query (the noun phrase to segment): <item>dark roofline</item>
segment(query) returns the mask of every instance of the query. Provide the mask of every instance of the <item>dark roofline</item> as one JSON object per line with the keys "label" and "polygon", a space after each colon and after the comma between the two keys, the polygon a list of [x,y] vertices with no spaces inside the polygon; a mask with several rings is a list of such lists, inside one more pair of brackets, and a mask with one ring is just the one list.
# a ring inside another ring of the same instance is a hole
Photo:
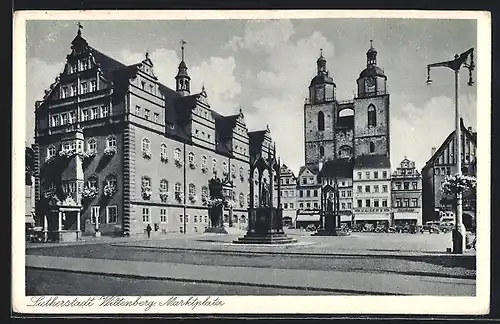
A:
{"label": "dark roofline", "polygon": [[[454,130],[450,132],[450,133],[442,143],[438,149],[431,157],[426,163],[422,169],[423,170],[429,168],[431,163],[433,163],[446,147],[452,139],[454,137],[455,131],[456,130]],[[470,137],[472,141],[476,144],[476,139],[473,133],[469,132],[469,130],[465,126],[463,122],[463,119],[461,117],[461,125],[462,133],[465,131]]]}

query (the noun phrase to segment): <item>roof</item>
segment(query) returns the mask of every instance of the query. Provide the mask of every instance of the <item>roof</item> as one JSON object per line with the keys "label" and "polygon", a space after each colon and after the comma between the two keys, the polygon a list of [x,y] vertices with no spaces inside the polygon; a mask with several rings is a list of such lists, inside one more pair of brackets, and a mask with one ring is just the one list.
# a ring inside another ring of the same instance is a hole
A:
{"label": "roof", "polygon": [[373,76],[381,76],[379,77],[387,78],[385,75],[383,70],[377,66],[371,66],[366,68],[360,73],[359,78],[359,79]]}
{"label": "roof", "polygon": [[127,67],[128,66],[120,62],[101,52],[94,48],[89,46],[90,51],[95,58],[96,62],[101,69],[107,79],[111,80],[112,78],[113,72]]}
{"label": "roof", "polygon": [[299,177],[305,170],[309,170],[311,173],[316,174],[320,171],[319,170],[317,166],[301,166],[299,170],[298,175]]}
{"label": "roof", "polygon": [[390,159],[388,156],[384,155],[362,155],[357,157],[356,157],[354,161],[354,167],[357,168],[390,168]]}
{"label": "roof", "polygon": [[338,159],[334,160],[326,161],[323,166],[321,170],[321,175],[324,177],[334,177],[351,178],[353,169],[353,159]]}
{"label": "roof", "polygon": [[311,81],[310,86],[313,86],[319,84],[331,84],[335,85],[334,81],[333,83],[333,78],[326,74],[317,74]]}
{"label": "roof", "polygon": [[264,141],[267,130],[259,130],[258,131],[254,131],[248,132],[250,150],[250,154],[253,154],[259,152],[261,148]]}
{"label": "roof", "polygon": [[[454,138],[455,130],[453,130],[442,143],[438,149],[436,151],[426,163],[423,169],[428,168],[439,156],[445,148],[449,145],[450,141]],[[463,118],[461,118],[460,121],[461,126],[461,130],[463,134],[468,134],[470,137],[473,143],[477,143],[477,132],[472,132],[468,130],[469,129],[465,127],[463,122]]]}

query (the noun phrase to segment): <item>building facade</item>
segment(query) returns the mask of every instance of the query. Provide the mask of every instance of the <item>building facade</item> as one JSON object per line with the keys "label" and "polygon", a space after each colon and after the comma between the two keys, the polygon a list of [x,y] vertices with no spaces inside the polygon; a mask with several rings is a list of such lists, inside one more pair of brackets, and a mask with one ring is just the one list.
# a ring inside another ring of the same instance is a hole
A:
{"label": "building facade", "polygon": [[297,178],[291,169],[287,165],[283,164],[281,167],[281,171],[280,178],[281,183],[280,188],[281,192],[279,194],[277,191],[277,185],[275,185],[275,194],[273,195],[275,198],[275,205],[276,207],[278,194],[280,195],[281,199],[281,206],[280,206],[283,210],[283,225],[291,227],[295,227],[295,223],[297,207]]}
{"label": "building facade", "polygon": [[296,188],[297,192],[297,203],[298,209],[296,212],[295,224],[297,228],[304,228],[310,225],[318,225],[320,221],[321,201],[321,183],[319,180],[318,168],[304,166],[300,168],[297,179],[297,184]]}
{"label": "building facade", "polygon": [[[325,181],[320,179],[319,184],[334,181],[346,184],[344,189],[336,187],[334,194],[339,196],[340,211],[344,202],[344,222],[352,221],[371,222],[390,220],[391,195],[390,190],[390,113],[389,94],[387,90],[387,78],[382,69],[377,66],[377,52],[371,45],[366,54],[366,65],[357,78],[357,93],[352,100],[341,101],[336,98],[336,86],[332,77],[326,67],[326,60],[321,53],[317,61],[317,74],[311,81],[309,88],[309,97],[305,99],[304,114],[305,167],[308,170],[317,170],[315,174],[321,177],[324,173]],[[338,174],[328,162],[338,163],[341,170]],[[352,198],[342,196],[351,190]],[[382,188],[388,188],[385,193]],[[358,191],[359,186],[362,190]]]}
{"label": "building facade", "polygon": [[[441,189],[442,183],[447,175],[453,175],[457,173],[456,164],[456,148],[455,131],[452,131],[438,149],[432,148],[431,157],[422,170],[422,192],[423,222],[439,220],[443,214],[454,215],[454,201],[452,197],[444,194]],[[476,167],[477,133],[470,127],[465,127],[462,119],[461,121],[461,151],[462,173],[468,175],[476,176]],[[476,216],[476,201],[475,192],[469,193],[465,193],[463,197],[463,222],[466,227],[471,227]]]}
{"label": "building facade", "polygon": [[392,174],[391,178],[392,193],[393,221],[393,225],[408,224],[422,225],[422,177],[420,173],[415,167],[415,163],[409,160],[405,157],[400,164]]}
{"label": "building facade", "polygon": [[[64,70],[46,92],[43,100],[36,103],[35,156],[37,218],[39,223],[45,222],[48,229],[79,230],[89,233],[95,232],[133,234],[143,233],[148,223],[153,229],[153,234],[173,232],[202,232],[209,224],[208,210],[204,202],[209,193],[208,181],[214,177],[227,180],[233,187],[231,210],[224,211],[225,224],[246,228],[249,199],[249,165],[252,154],[267,155],[272,145],[269,129],[251,132],[247,129],[242,111],[234,115],[224,117],[211,108],[205,89],[194,93],[190,86],[191,79],[184,58],[184,44],[176,78],[176,89],[170,89],[159,82],[152,62],[147,52],[143,61],[130,65],[120,63],[89,45],[79,30],[72,43]],[[51,218],[50,201],[56,197],[60,205],[66,196],[81,206],[81,219],[68,216],[58,222]]]}

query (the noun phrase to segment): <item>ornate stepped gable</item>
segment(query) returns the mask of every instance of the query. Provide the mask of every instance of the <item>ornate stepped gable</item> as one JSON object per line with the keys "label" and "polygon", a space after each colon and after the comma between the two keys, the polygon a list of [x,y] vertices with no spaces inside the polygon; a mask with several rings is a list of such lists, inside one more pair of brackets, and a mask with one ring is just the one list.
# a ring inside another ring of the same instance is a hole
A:
{"label": "ornate stepped gable", "polygon": [[85,57],[89,58],[89,71],[96,69],[104,87],[99,87],[108,95],[110,90],[115,98],[123,98],[128,88],[130,80],[136,78],[139,71],[149,64],[150,69],[146,72],[158,83],[160,91],[165,101],[165,118],[166,124],[165,135],[179,141],[188,143],[192,142],[191,135],[186,132],[186,125],[190,122],[193,108],[200,104],[210,111],[215,121],[216,152],[225,155],[232,155],[231,135],[238,119],[244,124],[244,117],[240,110],[240,114],[224,116],[210,108],[204,87],[200,93],[184,96],[178,92],[160,83],[152,71],[153,64],[147,52],[145,61],[130,65],[124,64],[90,46],[81,34],[81,29],[78,33],[72,42],[72,52],[67,55],[67,61],[63,71],[55,80],[46,91],[42,101],[36,103],[37,110],[42,111],[44,107],[61,99],[60,94],[61,81],[72,76],[69,70],[72,62]]}

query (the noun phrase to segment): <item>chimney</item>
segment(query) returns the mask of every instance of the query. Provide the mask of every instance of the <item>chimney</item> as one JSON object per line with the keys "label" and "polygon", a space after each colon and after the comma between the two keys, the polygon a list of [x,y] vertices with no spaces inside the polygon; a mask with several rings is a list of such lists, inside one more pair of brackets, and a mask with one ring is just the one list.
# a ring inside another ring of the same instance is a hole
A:
{"label": "chimney", "polygon": [[436,152],[436,147],[432,147],[431,150],[431,156],[433,156]]}

